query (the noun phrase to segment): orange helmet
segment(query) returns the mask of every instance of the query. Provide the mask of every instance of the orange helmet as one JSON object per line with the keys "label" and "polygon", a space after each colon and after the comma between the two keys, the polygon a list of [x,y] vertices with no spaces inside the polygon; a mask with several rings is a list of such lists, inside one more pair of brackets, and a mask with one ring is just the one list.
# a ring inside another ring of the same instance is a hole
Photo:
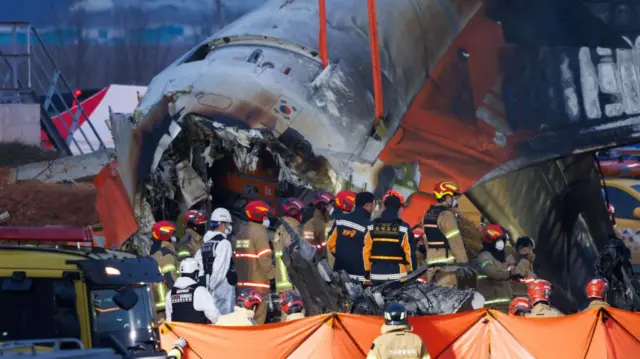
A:
{"label": "orange helmet", "polygon": [[506,241],[506,234],[501,226],[496,224],[490,224],[485,226],[482,232],[482,239],[483,243],[487,244],[491,244],[501,239]]}
{"label": "orange helmet", "polygon": [[518,297],[514,299],[513,299],[510,304],[508,310],[510,315],[514,316],[519,312],[527,312],[527,313],[531,311],[531,305],[529,299],[530,298],[522,297]]}
{"label": "orange helmet", "polygon": [[601,278],[594,278],[587,283],[586,290],[586,294],[587,298],[592,299],[604,299],[606,294],[608,290],[608,283],[605,279]]}
{"label": "orange helmet", "polygon": [[541,301],[549,302],[552,289],[551,283],[546,280],[538,279],[528,284],[528,295],[530,299],[532,306]]}
{"label": "orange helmet", "polygon": [[417,241],[423,238],[425,234],[423,228],[416,228],[412,230],[412,232]]}
{"label": "orange helmet", "polygon": [[271,212],[271,208],[268,204],[262,201],[256,200],[257,201],[252,201],[247,204],[245,209],[245,213],[248,219],[255,222],[262,222],[267,215]]}
{"label": "orange helmet", "polygon": [[176,223],[166,220],[161,221],[157,222],[153,225],[152,230],[152,236],[155,240],[164,241],[170,241],[175,234],[176,230]]}
{"label": "orange helmet", "polygon": [[451,182],[443,181],[436,184],[434,188],[433,192],[437,200],[443,199],[446,195],[455,196],[460,194],[457,186]]}
{"label": "orange helmet", "polygon": [[335,206],[341,209],[346,212],[350,212],[354,208],[355,204],[355,198],[356,194],[352,191],[348,190],[343,190],[338,193],[335,198]]}
{"label": "orange helmet", "polygon": [[401,205],[404,206],[405,204],[405,199],[403,195],[397,191],[392,189],[386,192],[382,198],[382,202],[384,203],[386,199],[390,196],[394,196],[400,199]]}

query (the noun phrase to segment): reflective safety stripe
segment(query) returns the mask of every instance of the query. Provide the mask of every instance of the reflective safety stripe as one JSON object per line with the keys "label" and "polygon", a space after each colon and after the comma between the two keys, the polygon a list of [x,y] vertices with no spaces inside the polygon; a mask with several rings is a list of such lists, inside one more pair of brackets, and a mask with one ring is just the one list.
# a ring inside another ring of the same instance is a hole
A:
{"label": "reflective safety stripe", "polygon": [[156,286],[157,299],[156,304],[157,309],[164,309],[165,305],[166,293],[165,287],[163,283],[157,283]]}
{"label": "reflective safety stripe", "polygon": [[349,274],[348,276],[352,279],[358,280],[360,281],[364,281],[367,280],[363,277],[365,276],[355,275]]}
{"label": "reflective safety stripe", "polygon": [[460,234],[460,232],[457,228],[446,233],[445,236],[448,240],[449,239],[455,236]]}
{"label": "reflective safety stripe", "polygon": [[422,283],[427,283],[428,281],[426,278],[420,277],[416,280]]}
{"label": "reflective safety stripe", "polygon": [[487,260],[483,261],[480,265],[481,268],[483,268],[487,266],[488,265],[492,264],[494,262],[491,260]]}
{"label": "reflective safety stripe", "polygon": [[455,261],[455,257],[451,256],[447,257],[440,257],[428,260],[427,263],[428,264],[447,264],[454,263]]}
{"label": "reflective safety stripe", "polygon": [[239,258],[258,259],[265,255],[272,253],[272,250],[267,248],[268,249],[264,249],[259,252],[255,253],[235,253],[235,258]]}
{"label": "reflective safety stripe", "polygon": [[188,251],[184,250],[183,251],[179,251],[178,254],[179,257],[190,257],[191,255],[192,254]]}
{"label": "reflective safety stripe", "polygon": [[270,287],[269,283],[263,282],[251,282],[247,281],[245,282],[238,282],[237,285],[239,287],[247,287],[260,288],[269,289]]}
{"label": "reflective safety stripe", "polygon": [[386,238],[375,238],[374,237],[373,242],[384,242],[399,243],[400,241],[400,239]]}
{"label": "reflective safety stripe", "polygon": [[313,244],[313,246],[320,250],[322,250],[325,246],[326,248],[326,241],[324,242],[319,243],[321,244]]}
{"label": "reflective safety stripe", "polygon": [[425,224],[424,227],[433,228],[438,228],[437,224]]}
{"label": "reflective safety stripe", "polygon": [[485,306],[493,304],[506,303],[510,303],[512,299],[510,298],[504,297],[502,298],[497,298],[485,301]]}
{"label": "reflective safety stripe", "polygon": [[432,242],[428,241],[426,242],[430,245],[437,245],[435,246],[441,245],[445,245],[445,242]]}
{"label": "reflective safety stripe", "polygon": [[176,271],[176,267],[172,264],[167,264],[161,268],[161,272],[164,274],[169,272],[172,271]]}
{"label": "reflective safety stripe", "polygon": [[407,274],[403,273],[396,273],[394,274],[371,274],[371,280],[394,280],[403,278]]}
{"label": "reflective safety stripe", "polygon": [[157,302],[156,305],[156,309],[164,309],[165,307],[165,303],[164,301],[162,302]]}
{"label": "reflective safety stripe", "polygon": [[276,289],[278,290],[285,289],[289,289],[293,287],[289,280],[287,270],[285,265],[282,259],[283,253],[282,251],[276,251],[275,254],[277,265],[278,266],[281,279],[282,280],[276,281]]}
{"label": "reflective safety stripe", "polygon": [[477,274],[476,278],[478,279],[476,280],[482,280],[487,278],[487,276],[483,274]]}
{"label": "reflective safety stripe", "polygon": [[370,259],[379,260],[386,260],[397,261],[401,261],[405,258],[398,256],[371,256]]}

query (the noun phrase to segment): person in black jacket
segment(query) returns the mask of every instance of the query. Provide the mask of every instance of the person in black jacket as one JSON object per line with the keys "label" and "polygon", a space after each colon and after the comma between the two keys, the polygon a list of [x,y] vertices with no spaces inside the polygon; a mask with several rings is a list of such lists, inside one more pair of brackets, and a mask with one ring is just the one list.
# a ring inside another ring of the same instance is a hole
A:
{"label": "person in black jacket", "polygon": [[362,256],[362,252],[364,245],[364,239],[367,227],[371,222],[370,218],[375,207],[375,195],[369,192],[359,192],[355,198],[355,208],[352,213],[343,214],[341,218],[337,219],[329,234],[328,243],[328,247],[335,259],[333,267],[334,271],[345,270],[350,277],[364,282],[364,265]]}

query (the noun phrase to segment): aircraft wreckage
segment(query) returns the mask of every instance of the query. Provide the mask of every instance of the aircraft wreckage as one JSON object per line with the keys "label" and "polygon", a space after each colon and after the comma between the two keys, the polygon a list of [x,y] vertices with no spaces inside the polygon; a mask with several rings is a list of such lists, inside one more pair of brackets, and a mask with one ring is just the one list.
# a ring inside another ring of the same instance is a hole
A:
{"label": "aircraft wreckage", "polygon": [[[131,120],[122,118],[112,121],[120,174],[140,221],[140,230],[131,243],[143,250],[149,245],[146,238],[155,219],[174,218],[189,207],[220,205],[238,209],[248,198],[262,198],[275,206],[279,197],[304,196],[313,187],[336,191],[346,187],[371,190],[380,195],[392,187],[409,197],[403,217],[412,224],[417,223],[432,200],[428,194],[439,179],[457,182],[486,218],[505,227],[515,236],[527,234],[536,240],[536,273],[554,283],[554,304],[568,313],[584,303],[583,284],[594,275],[594,264],[614,232],[602,204],[599,178],[591,151],[637,141],[640,131],[640,75],[637,34],[607,24],[579,2],[530,1],[517,13],[495,1],[465,0],[409,0],[377,1],[377,41],[371,41],[367,7],[363,2],[326,1],[326,24],[319,26],[319,8],[316,0],[272,0],[199,44],[155,77]],[[551,14],[562,14],[569,23],[587,27],[590,31],[575,31],[546,23]],[[326,35],[326,50],[318,34]]]}

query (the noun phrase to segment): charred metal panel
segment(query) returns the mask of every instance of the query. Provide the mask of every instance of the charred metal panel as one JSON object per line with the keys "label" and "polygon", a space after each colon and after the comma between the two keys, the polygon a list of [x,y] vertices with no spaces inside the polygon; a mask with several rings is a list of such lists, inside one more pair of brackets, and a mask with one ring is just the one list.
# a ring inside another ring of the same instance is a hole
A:
{"label": "charred metal panel", "polygon": [[613,231],[602,200],[600,186],[600,179],[595,170],[592,155],[582,154],[520,170],[477,186],[467,194],[487,218],[506,227],[516,236],[529,235],[536,241],[536,250],[535,268],[537,276],[551,281],[554,286],[552,303],[565,312],[575,311],[587,302],[584,293],[584,285],[594,274],[594,264],[598,256],[598,250],[605,245]]}

